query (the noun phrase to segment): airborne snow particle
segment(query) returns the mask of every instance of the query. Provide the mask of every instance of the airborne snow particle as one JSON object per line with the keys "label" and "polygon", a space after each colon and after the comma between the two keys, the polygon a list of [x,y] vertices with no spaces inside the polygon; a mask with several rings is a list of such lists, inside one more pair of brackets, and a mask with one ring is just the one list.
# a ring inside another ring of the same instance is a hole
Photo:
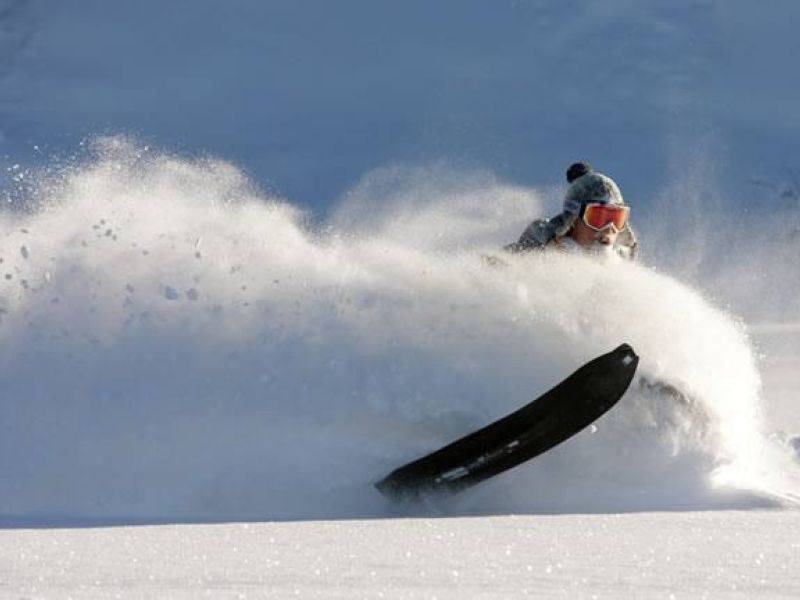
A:
{"label": "airborne snow particle", "polygon": [[164,295],[166,299],[171,300],[177,300],[180,296],[179,292],[174,288],[170,286],[166,286],[164,290]]}
{"label": "airborne snow particle", "polygon": [[21,246],[20,248],[20,252],[22,256],[24,259],[28,259],[29,255],[29,252],[26,246]]}

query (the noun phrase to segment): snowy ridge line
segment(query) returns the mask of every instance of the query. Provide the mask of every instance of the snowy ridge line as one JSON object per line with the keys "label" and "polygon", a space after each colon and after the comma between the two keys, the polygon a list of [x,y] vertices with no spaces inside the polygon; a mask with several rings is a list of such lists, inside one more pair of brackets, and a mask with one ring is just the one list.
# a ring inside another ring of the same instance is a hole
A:
{"label": "snowy ridge line", "polygon": [[[64,529],[84,529],[138,527],[156,527],[178,525],[192,525],[205,526],[257,523],[265,522],[264,513],[229,515],[215,517],[211,516],[162,516],[154,515],[144,516],[138,515],[128,516],[124,515],[78,516],[67,514],[40,514],[36,515],[24,514],[15,515],[11,514],[0,515],[0,530],[39,529],[49,530]],[[296,522],[309,522],[308,518],[298,516],[294,518],[277,519],[273,522],[289,523]],[[326,521],[335,522],[347,519],[346,517],[325,519]]]}

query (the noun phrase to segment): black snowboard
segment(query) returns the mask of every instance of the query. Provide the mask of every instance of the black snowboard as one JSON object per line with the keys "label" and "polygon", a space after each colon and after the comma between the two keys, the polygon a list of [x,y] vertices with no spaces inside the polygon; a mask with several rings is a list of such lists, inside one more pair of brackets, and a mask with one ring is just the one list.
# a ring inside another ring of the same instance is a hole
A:
{"label": "black snowboard", "polygon": [[423,493],[438,492],[453,493],[469,487],[520,464],[554,447],[582,430],[608,411],[624,394],[632,380],[638,364],[638,358],[630,345],[624,344],[614,350],[588,362],[555,387],[515,412],[436,451],[395,470],[375,485],[385,495],[393,499],[416,499]]}

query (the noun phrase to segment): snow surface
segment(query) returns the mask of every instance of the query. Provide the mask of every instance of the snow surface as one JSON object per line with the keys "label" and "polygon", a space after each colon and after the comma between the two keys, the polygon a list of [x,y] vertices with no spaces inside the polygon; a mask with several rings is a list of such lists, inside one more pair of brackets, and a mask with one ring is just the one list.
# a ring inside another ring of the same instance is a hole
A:
{"label": "snow surface", "polygon": [[550,516],[515,516],[450,519],[408,519],[112,528],[73,530],[8,530],[0,532],[0,596],[40,598],[390,598],[460,599],[557,598],[796,598],[800,593],[800,512],[705,512]]}

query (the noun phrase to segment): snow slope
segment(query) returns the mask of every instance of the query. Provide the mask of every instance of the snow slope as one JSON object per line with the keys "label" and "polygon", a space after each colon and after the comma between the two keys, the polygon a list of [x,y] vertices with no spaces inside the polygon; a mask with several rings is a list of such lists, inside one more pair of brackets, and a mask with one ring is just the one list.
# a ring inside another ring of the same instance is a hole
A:
{"label": "snow slope", "polygon": [[475,519],[421,519],[113,528],[73,530],[0,530],[0,594],[4,597],[163,598],[376,598],[501,599],[526,597],[619,599],[624,598],[796,598],[800,592],[796,574],[800,565],[800,519],[797,512],[747,512],[662,513],[517,517],[512,516]]}

